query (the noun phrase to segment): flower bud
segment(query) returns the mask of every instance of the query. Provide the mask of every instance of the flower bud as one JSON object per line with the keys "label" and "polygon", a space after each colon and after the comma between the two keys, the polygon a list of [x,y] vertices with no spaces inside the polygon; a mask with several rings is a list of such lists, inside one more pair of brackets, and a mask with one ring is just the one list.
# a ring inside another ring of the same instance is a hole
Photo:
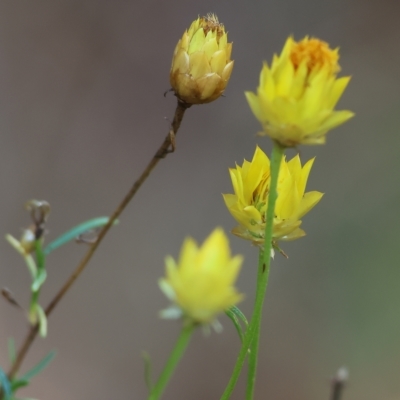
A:
{"label": "flower bud", "polygon": [[224,91],[230,77],[234,63],[230,58],[231,54],[232,44],[227,42],[227,34],[223,26],[214,14],[208,14],[207,17],[199,18],[193,22],[188,30],[184,32],[175,49],[170,72],[170,83],[177,97],[183,102],[190,104],[201,104],[210,102],[218,98]]}

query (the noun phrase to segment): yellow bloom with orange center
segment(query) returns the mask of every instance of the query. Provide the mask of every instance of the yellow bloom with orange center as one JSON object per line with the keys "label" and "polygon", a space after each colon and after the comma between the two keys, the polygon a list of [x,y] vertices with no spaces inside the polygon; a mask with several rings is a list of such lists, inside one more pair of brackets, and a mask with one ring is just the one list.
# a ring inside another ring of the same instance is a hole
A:
{"label": "yellow bloom with orange center", "polygon": [[216,99],[223,93],[228,82],[232,71],[234,62],[230,59],[232,47],[232,43],[228,43],[227,36],[224,27],[218,20],[214,14],[210,14],[206,17],[199,18],[193,22],[188,30],[184,32],[175,49],[170,72],[170,83],[177,97],[182,101],[188,104],[201,104],[210,102]]}
{"label": "yellow bloom with orange center", "polygon": [[[255,153],[251,162],[245,160],[242,166],[237,165],[229,170],[235,194],[223,194],[224,200],[229,211],[239,224],[232,232],[239,237],[250,240],[259,245],[264,244],[265,219],[270,187],[270,162],[266,154],[257,146]],[[275,207],[273,226],[273,241],[284,240],[293,240],[304,236],[305,232],[300,228],[301,218],[313,208],[320,200],[323,194],[317,191],[305,192],[306,184],[314,159],[309,160],[303,167],[298,155],[287,162],[284,158],[280,166],[277,189],[278,195]]]}
{"label": "yellow bloom with orange center", "polygon": [[162,316],[168,318],[176,318],[182,316],[195,323],[208,324],[214,321],[216,316],[242,300],[243,295],[238,292],[234,286],[243,260],[242,256],[231,257],[228,239],[221,228],[216,228],[200,247],[196,243],[193,239],[187,238],[183,243],[178,263],[170,256],[165,258],[166,268],[166,277],[159,280],[160,288],[175,305],[163,311]]}
{"label": "yellow bloom with orange center", "polygon": [[245,92],[251,110],[262,125],[264,131],[259,135],[266,135],[288,147],[295,146],[299,144],[321,144],[325,143],[327,132],[350,119],[354,114],[348,110],[337,111],[333,110],[349,82],[350,77],[336,78],[340,68],[338,62],[339,56],[338,49],[331,50],[327,43],[315,38],[305,37],[301,42],[295,42],[291,36],[287,40],[280,56],[275,55],[270,68],[265,62],[260,75],[260,81],[257,93]]}

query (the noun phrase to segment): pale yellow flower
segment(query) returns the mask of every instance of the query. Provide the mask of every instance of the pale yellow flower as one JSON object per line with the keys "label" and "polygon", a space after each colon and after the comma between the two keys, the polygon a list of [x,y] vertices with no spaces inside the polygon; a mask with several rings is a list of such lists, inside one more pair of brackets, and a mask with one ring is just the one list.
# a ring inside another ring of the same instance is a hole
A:
{"label": "pale yellow flower", "polygon": [[[265,216],[269,194],[270,180],[270,161],[264,152],[257,146],[255,153],[251,162],[245,160],[242,166],[238,166],[229,170],[235,194],[223,194],[224,200],[229,211],[239,224],[232,232],[236,235],[245,239],[252,240],[255,244],[262,245],[264,241],[265,223]],[[281,163],[277,187],[278,197],[276,202],[273,226],[273,242],[280,240],[292,240],[302,237],[306,233],[299,227],[303,221],[299,220],[314,207],[320,200],[323,194],[315,191],[305,193],[306,184],[314,159],[310,160],[302,167],[298,155],[288,162],[284,158]]]}
{"label": "pale yellow flower", "polygon": [[223,26],[214,14],[210,14],[206,17],[199,18],[193,22],[188,30],[184,32],[175,49],[170,72],[170,83],[177,97],[182,101],[188,104],[201,104],[210,102],[218,98],[224,91],[230,77],[234,63],[230,58],[231,56],[232,44],[227,42],[227,34]]}
{"label": "pale yellow flower", "polygon": [[265,62],[260,75],[260,81],[257,93],[249,92],[245,93],[252,111],[263,127],[263,132],[259,135],[267,135],[288,147],[300,144],[321,144],[325,143],[327,132],[351,118],[354,114],[349,111],[334,111],[335,107],[350,80],[350,77],[336,78],[340,68],[338,62],[339,56],[338,49],[331,50],[328,44],[317,39],[305,37],[301,42],[295,42],[291,36],[287,40],[280,56],[275,55],[270,68]]}
{"label": "pale yellow flower", "polygon": [[244,297],[234,287],[243,259],[241,255],[231,256],[228,239],[221,228],[216,228],[199,248],[193,239],[187,238],[183,243],[178,263],[170,256],[165,258],[166,266],[166,277],[159,280],[160,288],[175,305],[162,312],[162,316],[168,318],[174,318],[182,316],[195,323],[204,324],[213,323],[217,315],[239,302]]}

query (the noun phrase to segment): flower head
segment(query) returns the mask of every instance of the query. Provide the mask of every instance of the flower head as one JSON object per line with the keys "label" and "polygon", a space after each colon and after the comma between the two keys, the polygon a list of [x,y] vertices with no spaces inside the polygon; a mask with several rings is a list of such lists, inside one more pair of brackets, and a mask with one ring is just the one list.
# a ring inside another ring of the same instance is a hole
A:
{"label": "flower head", "polygon": [[318,39],[305,37],[302,41],[296,42],[289,36],[280,56],[274,57],[270,68],[265,62],[260,75],[260,83],[256,94],[252,92],[245,93],[252,111],[262,125],[264,132],[259,134],[269,136],[283,145],[289,147],[301,144],[321,144],[325,143],[327,132],[351,118],[354,114],[349,111],[334,111],[335,107],[350,80],[350,77],[336,78],[340,68],[338,62],[339,56],[338,49],[332,50],[328,44]]}
{"label": "flower head", "polygon": [[165,258],[166,266],[166,277],[159,280],[160,288],[176,305],[162,312],[162,317],[173,318],[183,316],[196,323],[207,324],[213,322],[217,314],[226,310],[240,301],[243,297],[233,286],[238,275],[243,260],[241,256],[231,257],[228,239],[222,229],[217,227],[199,248],[193,239],[187,238],[183,243],[178,263],[170,256]]}
{"label": "flower head", "polygon": [[231,54],[232,44],[227,42],[227,34],[223,26],[214,14],[210,14],[206,17],[199,18],[193,22],[188,30],[184,32],[175,49],[170,72],[170,83],[177,97],[182,101],[188,104],[201,104],[210,102],[218,98],[223,92],[227,84],[231,74],[233,66],[233,62],[230,58]]}
{"label": "flower head", "polygon": [[[265,153],[257,146],[255,153],[251,162],[245,160],[242,166],[237,166],[229,170],[235,194],[223,194],[226,206],[234,218],[240,223],[233,231],[234,234],[245,239],[251,240],[256,244],[262,245],[264,243],[265,217],[268,200],[270,183],[270,162]],[[276,202],[273,231],[273,240],[293,240],[304,236],[305,232],[300,228],[301,222],[300,218],[311,210],[320,200],[323,194],[315,191],[305,193],[306,184],[314,159],[310,160],[302,167],[298,155],[288,162],[284,158],[280,167],[277,187],[278,197]]]}

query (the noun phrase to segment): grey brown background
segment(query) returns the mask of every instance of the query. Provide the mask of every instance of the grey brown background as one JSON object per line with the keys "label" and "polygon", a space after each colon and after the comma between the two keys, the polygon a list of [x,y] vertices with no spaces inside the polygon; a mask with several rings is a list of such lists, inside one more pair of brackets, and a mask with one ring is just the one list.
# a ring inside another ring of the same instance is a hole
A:
{"label": "grey brown background", "polygon": [[[175,103],[172,95],[164,99],[172,53],[178,38],[196,16],[212,11],[224,22],[234,43],[235,68],[224,99],[189,110],[178,135],[177,152],[162,162],[122,217],[120,225],[111,232],[86,271],[50,319],[48,340],[37,340],[24,365],[24,371],[55,347],[59,356],[24,394],[43,400],[146,399],[141,351],[149,351],[157,377],[179,330],[179,323],[159,320],[156,313],[168,304],[156,284],[162,273],[165,254],[177,255],[183,239],[188,233],[201,242],[217,224],[229,231],[235,224],[224,206],[220,193],[231,191],[227,168],[252,156],[256,143],[270,152],[270,141],[254,137],[259,127],[246,104],[243,91],[256,89],[263,59],[270,61],[273,53],[279,51],[289,33],[299,39],[308,34],[323,38],[333,46],[340,46],[343,73],[354,76],[339,106],[356,111],[356,118],[329,134],[327,146],[300,148],[303,160],[318,156],[307,188],[327,193],[320,204],[303,221],[307,237],[283,246],[290,260],[277,257],[273,265],[262,333],[257,399],[328,400],[329,379],[341,364],[350,368],[351,379],[344,400],[400,400],[400,293],[399,242],[400,235],[399,130],[400,5],[398,1],[332,0],[208,1],[1,1],[0,10],[0,232],[16,234],[29,222],[22,205],[30,198],[46,199],[52,204],[48,241],[85,219],[109,214],[153,154],[167,132]],[[164,399],[218,399],[230,375],[240,343],[227,318],[221,317],[225,332],[207,337],[197,332],[166,393]],[[0,240],[0,285],[10,287],[22,303],[27,304],[28,273],[23,263],[6,242]],[[48,258],[49,279],[41,298],[45,305],[84,254],[85,249],[72,243]],[[257,254],[250,244],[231,237],[233,252],[246,255],[238,286],[247,296],[242,308],[249,315],[252,305]],[[0,304],[0,365],[6,366],[6,338],[13,335],[19,343],[27,328],[20,314],[2,300]],[[242,380],[233,399],[244,399],[244,386]]]}

